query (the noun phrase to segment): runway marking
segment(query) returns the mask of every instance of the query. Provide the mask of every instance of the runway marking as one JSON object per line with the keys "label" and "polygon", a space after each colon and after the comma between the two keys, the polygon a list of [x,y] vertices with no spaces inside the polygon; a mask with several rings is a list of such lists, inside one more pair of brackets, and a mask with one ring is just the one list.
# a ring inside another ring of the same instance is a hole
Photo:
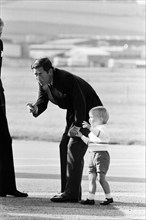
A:
{"label": "runway marking", "polygon": [[[16,177],[19,178],[35,179],[60,179],[60,175],[58,174],[50,174],[34,173],[20,173],[16,172]],[[107,179],[112,182],[143,182],[141,183],[145,182],[145,178],[128,177],[120,177],[108,176]],[[83,180],[88,180],[88,176],[84,175],[83,176]]]}
{"label": "runway marking", "polygon": [[28,158],[30,157],[24,158],[25,157],[19,158],[21,157],[17,158],[16,156],[15,160],[32,160],[30,161],[35,160],[41,160],[45,161],[43,160],[51,161],[49,160],[58,161],[58,158],[48,158],[50,157],[46,158],[42,158],[44,157],[38,158],[33,157],[35,158]]}
{"label": "runway marking", "polygon": [[[29,167],[34,166],[38,166],[40,165],[38,164],[32,164],[35,163],[35,162],[38,163],[39,161],[43,161],[48,167],[48,163],[51,166],[59,166],[60,164],[60,159],[52,158],[15,158],[15,164],[18,166],[31,166]],[[125,159],[127,160],[112,160],[111,162],[111,166],[129,166],[138,165],[145,166],[145,159],[137,160],[129,160]],[[24,161],[31,161],[31,163],[29,164],[24,164]],[[85,166],[88,167],[88,163],[89,162],[85,161]],[[20,164],[18,164],[18,163],[19,160],[19,163],[22,163]],[[40,164],[41,167],[43,165],[41,164]],[[33,163],[32,162],[33,160]]]}
{"label": "runway marking", "polygon": [[[30,161],[35,160],[43,160],[43,161],[45,160],[50,161],[50,160],[54,161],[52,160],[57,161],[58,161],[59,158],[54,158],[56,157],[50,158],[49,159],[49,155],[46,159],[46,157],[15,157],[15,160],[32,160]],[[130,163],[133,162],[131,163],[139,162],[137,163],[145,162],[145,158],[137,159],[126,159],[122,158],[124,159],[111,159],[111,163],[117,163],[121,162],[119,163],[123,163],[127,162]]]}
{"label": "runway marking", "polygon": [[22,164],[14,166],[17,167],[58,167],[58,165],[54,164],[27,164],[23,165]]}
{"label": "runway marking", "polygon": [[[138,165],[144,165],[144,162],[142,161],[138,162],[136,161],[132,163],[129,162],[127,163],[122,162],[124,163],[111,163],[111,166],[125,166],[129,165],[127,166]],[[20,164],[16,166],[21,166],[19,165],[24,166],[33,166],[31,165],[35,166],[35,164]],[[55,165],[53,166],[59,165],[59,161],[58,164],[54,163],[55,164],[52,163],[48,163],[51,165]],[[49,162],[51,161],[46,160]],[[44,161],[43,159],[42,161]],[[36,162],[38,162],[37,160]],[[37,165],[39,165],[38,163]],[[86,166],[88,166],[87,164]]]}

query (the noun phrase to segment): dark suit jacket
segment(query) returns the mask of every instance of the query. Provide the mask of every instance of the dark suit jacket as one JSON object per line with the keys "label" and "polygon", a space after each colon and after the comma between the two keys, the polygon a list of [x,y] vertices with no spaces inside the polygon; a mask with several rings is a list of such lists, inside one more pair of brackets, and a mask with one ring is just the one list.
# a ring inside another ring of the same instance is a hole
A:
{"label": "dark suit jacket", "polygon": [[[102,105],[102,103],[94,90],[86,81],[81,78],[66,71],[59,69],[55,68],[53,72],[53,83],[52,94],[56,103],[59,107],[63,109],[67,109],[70,113],[71,111],[73,116],[71,120],[73,124],[77,126],[81,126],[83,120],[88,120],[88,116],[89,110],[93,107],[100,105]],[[37,102],[35,103],[38,107],[38,113],[34,116],[36,117],[46,110],[49,100],[49,98],[45,91],[43,90],[41,86],[39,86],[39,94]]]}

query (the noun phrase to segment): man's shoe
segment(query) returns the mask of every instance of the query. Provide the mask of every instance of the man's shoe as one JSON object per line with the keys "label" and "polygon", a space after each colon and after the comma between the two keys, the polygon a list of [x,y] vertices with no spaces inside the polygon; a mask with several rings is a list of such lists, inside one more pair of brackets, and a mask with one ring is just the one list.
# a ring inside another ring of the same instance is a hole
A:
{"label": "man's shoe", "polygon": [[74,198],[73,198],[69,195],[65,193],[61,193],[63,194],[56,195],[50,199],[52,202],[56,202],[60,203],[67,202],[71,202],[75,203],[79,202],[78,199]]}
{"label": "man's shoe", "polygon": [[81,199],[80,204],[87,205],[94,205],[95,203],[95,201],[93,200],[85,199],[87,200],[82,200]]}
{"label": "man's shoe", "polygon": [[55,195],[50,199],[55,198],[62,195],[64,193],[59,193]]}
{"label": "man's shoe", "polygon": [[110,198],[105,198],[107,199],[99,204],[102,205],[107,205],[114,202],[113,199],[113,198],[108,199]]}
{"label": "man's shoe", "polygon": [[26,193],[21,192],[17,190],[13,191],[11,191],[6,193],[6,195],[10,195],[16,197],[28,197],[28,194]]}

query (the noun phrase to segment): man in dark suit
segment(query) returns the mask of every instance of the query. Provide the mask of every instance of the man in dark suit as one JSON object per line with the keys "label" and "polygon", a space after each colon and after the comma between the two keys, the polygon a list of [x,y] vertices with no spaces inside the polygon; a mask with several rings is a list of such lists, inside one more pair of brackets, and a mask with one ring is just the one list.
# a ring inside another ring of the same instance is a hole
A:
{"label": "man in dark suit", "polygon": [[83,141],[77,137],[73,137],[77,130],[81,128],[83,120],[88,121],[88,113],[91,108],[96,106],[103,105],[93,88],[85,81],[81,78],[66,71],[53,67],[51,61],[47,58],[43,58],[35,61],[32,65],[32,69],[38,81],[39,85],[39,96],[37,102],[34,104],[29,103],[28,106],[31,113],[36,117],[46,110],[49,100],[56,105],[63,109],[67,109],[66,118],[66,127],[60,143],[60,151],[61,173],[61,194],[55,195],[50,201],[57,202],[78,202],[81,198],[81,182],[84,163],[84,155],[87,149],[87,145]]}
{"label": "man in dark suit", "polygon": [[8,195],[14,196],[17,197],[27,197],[28,195],[27,193],[23,193],[17,190],[16,186],[15,175],[13,159],[12,144],[12,140],[9,131],[6,115],[5,100],[4,90],[2,85],[1,76],[2,57],[3,47],[3,43],[1,39],[2,30],[4,25],[4,24],[1,18],[0,19],[0,197],[5,197]]}

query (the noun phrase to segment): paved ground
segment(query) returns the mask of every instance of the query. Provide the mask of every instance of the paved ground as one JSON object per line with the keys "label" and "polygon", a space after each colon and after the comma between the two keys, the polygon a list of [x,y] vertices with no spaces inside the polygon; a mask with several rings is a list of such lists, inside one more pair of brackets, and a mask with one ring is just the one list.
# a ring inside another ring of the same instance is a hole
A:
{"label": "paved ground", "polygon": [[[60,176],[58,143],[37,142],[31,141],[13,141],[13,150],[14,154],[17,185],[18,189],[29,193],[29,197],[25,199],[9,197],[5,198],[0,198],[0,220],[12,219],[16,220],[20,219],[25,220],[44,220],[42,219],[58,220],[112,220],[110,219],[119,220],[123,219],[128,220],[134,219],[138,220],[145,219],[145,146],[127,146],[113,145],[110,147],[111,161],[111,165],[108,174],[108,179],[110,183],[112,194],[115,202],[107,207],[103,207],[99,205],[99,202],[104,199],[104,196],[101,187],[97,184],[96,203],[94,206],[84,206],[79,204],[65,203],[64,204],[58,203],[58,204],[50,202],[50,197],[60,190]],[[82,184],[83,192],[83,198],[86,198],[88,190],[87,172],[88,156],[88,152],[85,157],[85,166]]]}

